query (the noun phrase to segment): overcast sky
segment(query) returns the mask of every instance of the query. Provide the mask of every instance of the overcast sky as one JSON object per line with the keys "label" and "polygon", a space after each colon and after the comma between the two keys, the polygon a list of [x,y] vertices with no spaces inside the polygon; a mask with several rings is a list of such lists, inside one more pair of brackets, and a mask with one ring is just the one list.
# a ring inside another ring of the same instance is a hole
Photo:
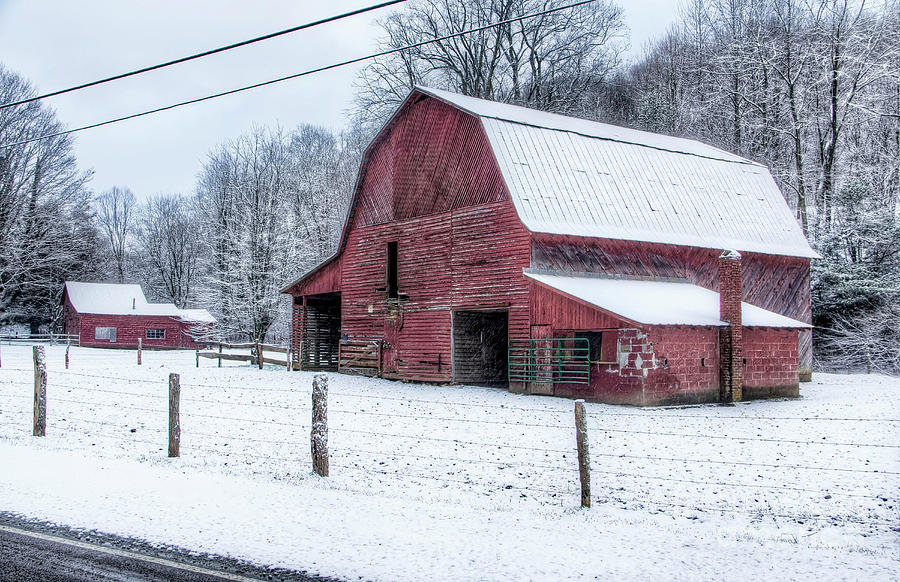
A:
{"label": "overcast sky", "polygon": [[[24,77],[43,93],[246,39],[376,3],[378,0],[339,0],[321,1],[257,0],[253,2],[229,0],[0,0],[0,63]],[[76,134],[76,154],[81,168],[94,170],[91,188],[99,192],[114,185],[129,186],[140,199],[155,193],[192,193],[196,177],[208,153],[219,144],[237,136],[256,125],[292,127],[306,122],[338,129],[344,127],[353,96],[353,83],[361,64],[290,81],[191,106]],[[374,21],[388,13],[388,8],[177,66],[47,100],[67,127],[80,126],[301,71],[374,52],[379,31]],[[633,53],[651,38],[660,35],[673,20],[676,0],[621,0],[631,34]]]}

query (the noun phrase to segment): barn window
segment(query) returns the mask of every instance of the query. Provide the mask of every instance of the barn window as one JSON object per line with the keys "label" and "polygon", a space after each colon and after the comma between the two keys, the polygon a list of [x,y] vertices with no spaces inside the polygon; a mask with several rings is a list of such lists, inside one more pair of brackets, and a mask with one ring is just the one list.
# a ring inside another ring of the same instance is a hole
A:
{"label": "barn window", "polygon": [[387,243],[386,283],[387,298],[398,298],[399,294],[398,285],[398,245],[397,241],[392,241]]}
{"label": "barn window", "polygon": [[577,332],[575,337],[589,340],[589,347],[590,361],[593,363],[617,363],[616,352],[617,350],[616,329],[603,331]]}
{"label": "barn window", "polygon": [[116,342],[117,336],[117,327],[95,327],[95,339],[100,340],[107,340],[111,342]]}
{"label": "barn window", "polygon": [[146,331],[146,339],[165,339],[165,329],[151,329],[147,328]]}

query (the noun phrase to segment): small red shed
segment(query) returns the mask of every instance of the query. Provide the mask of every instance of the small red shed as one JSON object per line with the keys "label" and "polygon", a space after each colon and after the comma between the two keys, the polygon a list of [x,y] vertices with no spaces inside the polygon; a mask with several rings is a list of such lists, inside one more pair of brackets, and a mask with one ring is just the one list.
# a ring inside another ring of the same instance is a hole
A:
{"label": "small red shed", "polygon": [[654,134],[418,87],[412,92],[366,150],[337,254],[282,290],[293,296],[293,356],[296,368],[336,370],[414,381],[496,384],[517,391],[641,405],[709,401],[798,394],[800,378],[811,376],[810,260],[816,257],[766,166],[695,141]]}
{"label": "small red shed", "polygon": [[92,347],[136,348],[140,337],[145,348],[197,348],[199,339],[208,336],[216,320],[204,309],[180,309],[170,303],[156,304],[147,302],[140,285],[92,283],[68,281],[65,285],[62,300],[63,311],[64,333],[80,335],[80,345]]}

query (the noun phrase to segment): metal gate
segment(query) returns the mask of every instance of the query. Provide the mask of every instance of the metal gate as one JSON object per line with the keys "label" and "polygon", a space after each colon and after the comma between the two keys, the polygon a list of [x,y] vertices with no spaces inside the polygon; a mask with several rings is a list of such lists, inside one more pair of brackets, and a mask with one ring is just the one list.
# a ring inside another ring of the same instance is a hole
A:
{"label": "metal gate", "polygon": [[589,339],[583,338],[511,339],[509,340],[508,361],[509,382],[565,383],[570,384],[590,384],[590,352]]}

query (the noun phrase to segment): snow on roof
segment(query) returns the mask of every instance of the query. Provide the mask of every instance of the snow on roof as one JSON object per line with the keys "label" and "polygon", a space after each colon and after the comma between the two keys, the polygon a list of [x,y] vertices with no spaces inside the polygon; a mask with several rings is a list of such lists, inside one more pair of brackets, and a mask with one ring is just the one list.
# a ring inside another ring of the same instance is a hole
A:
{"label": "snow on roof", "polygon": [[812,250],[767,167],[697,141],[629,129],[426,88],[418,86],[418,90],[480,117],[518,214],[525,227],[534,232],[641,241],[814,258],[819,256]]}
{"label": "snow on roof", "polygon": [[754,162],[701,142],[689,139],[642,131],[528,108],[494,101],[487,100],[418,85],[416,89],[482,118],[491,118],[541,128],[576,133],[589,137],[615,141],[723,160],[758,165]]}
{"label": "snow on roof", "polygon": [[67,281],[65,287],[70,302],[79,313],[85,313],[111,315],[134,315],[175,317],[188,321],[216,322],[206,310],[181,310],[171,303],[148,303],[140,285],[134,284],[110,284]]}
{"label": "snow on roof", "polygon": [[216,319],[205,309],[181,309],[181,319],[186,322],[203,323],[215,323]]}
{"label": "snow on roof", "polygon": [[[525,276],[566,295],[588,303],[627,320],[642,324],[669,325],[726,326],[719,316],[719,294],[688,282],[607,278],[586,275],[574,276],[554,275],[525,271]],[[746,303],[742,302],[742,326],[797,328],[810,328],[807,324]]]}

